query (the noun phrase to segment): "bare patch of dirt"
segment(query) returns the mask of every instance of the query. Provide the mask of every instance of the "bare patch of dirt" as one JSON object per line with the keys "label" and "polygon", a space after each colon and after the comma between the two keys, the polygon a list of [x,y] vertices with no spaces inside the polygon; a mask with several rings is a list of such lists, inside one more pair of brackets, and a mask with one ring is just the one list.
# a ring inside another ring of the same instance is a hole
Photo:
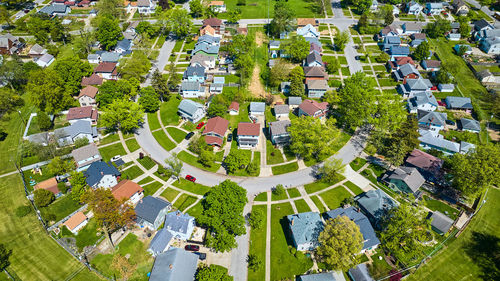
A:
{"label": "bare patch of dirt", "polygon": [[264,36],[262,32],[261,31],[257,31],[255,35],[255,40],[258,47],[262,46],[262,45],[264,41]]}
{"label": "bare patch of dirt", "polygon": [[251,80],[249,84],[248,88],[252,95],[253,96],[261,98],[265,98],[267,94],[263,85],[260,79],[260,65],[256,64],[253,71]]}
{"label": "bare patch of dirt", "polygon": [[499,132],[494,130],[489,129],[487,130],[489,135],[490,139],[496,142],[500,141],[500,134]]}

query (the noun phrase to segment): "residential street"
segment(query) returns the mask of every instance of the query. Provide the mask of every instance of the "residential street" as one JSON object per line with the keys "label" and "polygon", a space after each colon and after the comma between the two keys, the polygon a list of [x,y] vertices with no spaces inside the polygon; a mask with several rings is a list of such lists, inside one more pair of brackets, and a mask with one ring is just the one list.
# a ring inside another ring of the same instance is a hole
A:
{"label": "residential street", "polygon": [[161,48],[158,56],[156,60],[154,61],[149,73],[148,74],[146,79],[142,85],[140,86],[145,87],[152,85],[151,84],[151,79],[152,75],[155,71],[157,69],[161,72],[162,72],[169,61],[168,60],[170,56],[175,45],[176,40],[169,37],[164,43]]}

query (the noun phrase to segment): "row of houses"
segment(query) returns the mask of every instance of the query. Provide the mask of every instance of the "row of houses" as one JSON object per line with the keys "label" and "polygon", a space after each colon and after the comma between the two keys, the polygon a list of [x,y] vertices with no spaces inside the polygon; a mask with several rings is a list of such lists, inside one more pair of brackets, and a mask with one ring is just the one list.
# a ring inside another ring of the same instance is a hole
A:
{"label": "row of houses", "polygon": [[417,16],[421,13],[425,13],[427,15],[439,15],[447,10],[451,11],[456,15],[462,16],[468,14],[469,10],[469,6],[462,0],[454,0],[451,5],[447,2],[428,2],[424,4],[420,4],[418,1],[412,0],[404,5],[404,11],[408,14]]}

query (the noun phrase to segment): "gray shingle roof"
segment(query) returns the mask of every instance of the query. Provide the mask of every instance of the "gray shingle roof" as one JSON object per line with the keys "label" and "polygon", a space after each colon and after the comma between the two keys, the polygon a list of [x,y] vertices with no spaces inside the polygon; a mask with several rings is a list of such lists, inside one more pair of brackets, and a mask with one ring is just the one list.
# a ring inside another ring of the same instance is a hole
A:
{"label": "gray shingle roof", "polygon": [[119,176],[120,172],[111,164],[107,164],[107,163],[103,161],[99,161],[97,162],[93,162],[86,171],[83,172],[86,178],[86,181],[89,186],[93,186],[99,182],[105,175],[110,175]]}
{"label": "gray shingle roof", "polygon": [[444,126],[447,118],[447,114],[446,113],[436,112],[431,112],[423,110],[419,110],[417,113],[418,122],[432,124],[430,125]]}
{"label": "gray shingle roof", "polygon": [[473,109],[472,102],[471,104],[471,99],[467,97],[461,97],[451,96],[447,96],[445,100],[446,103],[448,108],[452,108],[469,109]]}
{"label": "gray shingle roof", "polygon": [[374,280],[370,275],[366,264],[364,263],[362,264],[360,264],[353,268],[349,269],[349,274],[353,281],[374,281]]}
{"label": "gray shingle roof", "polygon": [[65,13],[67,8],[67,6],[63,4],[54,4],[53,2],[53,4],[45,6],[46,7],[41,8],[39,12],[42,13],[49,14],[47,15],[52,15],[55,13]]}
{"label": "gray shingle roof", "polygon": [[429,79],[424,79],[418,78],[420,79],[407,79],[406,82],[405,87],[407,87],[407,89],[414,91],[424,91],[429,90],[432,86],[432,84]]}
{"label": "gray shingle roof", "polygon": [[335,278],[333,274],[335,273],[331,272],[323,272],[325,273],[320,273],[304,275],[298,276],[298,281],[342,281],[346,279],[340,280]]}
{"label": "gray shingle roof", "polygon": [[250,112],[264,112],[265,110],[265,103],[263,102],[251,102],[250,105]]}
{"label": "gray shingle roof", "polygon": [[187,80],[181,82],[181,89],[184,91],[199,91],[201,87],[201,83],[197,81],[187,81]]}
{"label": "gray shingle roof", "polygon": [[400,77],[404,77],[408,75],[413,73],[414,74],[418,74],[416,75],[420,76],[420,74],[418,70],[417,70],[413,64],[409,63],[402,65],[397,72],[402,76]]}
{"label": "gray shingle roof", "polygon": [[120,54],[119,53],[109,52],[103,52],[99,55],[101,55],[101,61],[104,62],[118,62],[120,58]]}
{"label": "gray shingle roof", "polygon": [[274,107],[274,110],[275,114],[285,114],[289,113],[289,105],[283,104],[279,105],[275,105]]}
{"label": "gray shingle roof", "polygon": [[[93,143],[87,145],[74,150],[71,153],[72,156],[77,163],[81,161],[85,160],[96,155],[99,155],[99,157],[91,160],[93,162],[95,162],[101,160],[100,154],[98,149],[96,145]],[[81,166],[88,164],[89,163],[83,163]]]}
{"label": "gray shingle roof", "polygon": [[171,212],[167,214],[165,220],[164,225],[164,229],[172,230],[173,231],[182,233],[187,234],[189,223],[195,218],[185,213],[184,215],[181,211],[177,211],[175,212]]}
{"label": "gray shingle roof", "polygon": [[471,150],[475,149],[475,145],[464,141],[461,141],[460,144],[460,152],[463,153],[467,153]]}
{"label": "gray shingle roof", "polygon": [[384,192],[380,189],[374,189],[376,190],[371,190],[356,197],[356,199],[360,207],[366,212],[374,219],[378,221],[380,219],[384,216],[387,211],[397,206],[397,203]]}
{"label": "gray shingle roof", "polygon": [[387,178],[390,179],[400,180],[404,182],[412,191],[414,193],[416,192],[425,181],[425,180],[421,174],[420,174],[416,168],[410,167],[400,166],[402,167],[397,168],[389,174]]}
{"label": "gray shingle roof", "polygon": [[269,46],[271,47],[275,47],[279,48],[281,43],[281,42],[276,40],[272,40],[269,42]]}
{"label": "gray shingle roof", "polygon": [[293,214],[287,216],[288,224],[295,242],[299,245],[312,242],[313,244],[317,244],[319,242],[317,240],[320,233],[324,229],[324,225],[318,212],[306,212],[305,213]]}
{"label": "gray shingle roof", "polygon": [[150,250],[154,253],[160,253],[166,248],[173,237],[173,236],[169,231],[164,228],[161,228],[156,234],[152,240],[150,244],[149,249]]}
{"label": "gray shingle roof", "polygon": [[135,208],[136,215],[138,219],[141,219],[150,223],[153,224],[161,210],[170,206],[171,205],[168,201],[158,198],[150,196],[147,196],[141,199]]}
{"label": "gray shingle roof", "polygon": [[192,116],[193,115],[195,114],[198,109],[203,108],[203,105],[200,104],[188,99],[183,99],[180,103],[178,107],[178,109]]}
{"label": "gray shingle roof", "polygon": [[184,75],[185,78],[193,76],[199,76],[204,77],[205,75],[205,68],[200,66],[190,66],[185,70]]}
{"label": "gray shingle roof", "polygon": [[448,217],[444,214],[438,211],[433,212],[433,213],[431,217],[431,226],[444,233],[448,232],[448,231],[452,226],[454,221],[450,218]]}
{"label": "gray shingle roof", "polygon": [[202,44],[204,42],[211,44],[219,44],[220,42],[220,37],[216,37],[206,34],[199,37],[196,44]]}
{"label": "gray shingle roof", "polygon": [[121,48],[121,49],[125,50],[129,50],[131,47],[131,40],[125,39],[121,39],[123,40],[118,41],[116,46],[115,49]]}
{"label": "gray shingle roof", "polygon": [[204,52],[208,54],[218,54],[220,46],[218,45],[214,45],[203,42],[196,44],[192,54],[195,54],[199,52]]}
{"label": "gray shingle roof", "polygon": [[328,90],[329,88],[328,84],[326,80],[310,80],[306,83],[308,91],[309,90]]}
{"label": "gray shingle roof", "polygon": [[275,136],[285,134],[289,133],[287,131],[287,129],[290,125],[291,127],[291,122],[288,120],[282,120],[280,121],[270,122],[269,125],[271,136]]}
{"label": "gray shingle roof", "polygon": [[94,135],[94,133],[91,126],[91,122],[90,121],[82,120],[78,120],[69,126],[57,129],[54,130],[54,135],[55,133],[56,138],[61,138],[68,137],[73,138],[77,136],[79,134],[89,134]]}
{"label": "gray shingle roof", "polygon": [[322,56],[315,52],[311,52],[306,58],[306,61],[308,65],[312,63],[317,62],[320,64],[322,64]]}
{"label": "gray shingle roof", "polygon": [[197,269],[198,255],[191,252],[188,252],[182,249],[172,247],[165,252],[157,256],[149,279],[151,281],[194,281],[195,275]]}
{"label": "gray shingle roof", "polygon": [[290,96],[288,99],[288,104],[291,105],[297,105],[297,106],[301,104],[302,102],[302,98],[300,97]]}
{"label": "gray shingle roof", "polygon": [[421,134],[422,135],[418,138],[420,142],[425,144],[443,149],[444,149],[452,153],[456,153],[460,152],[460,144],[459,144],[455,142],[449,141],[441,137],[436,137],[432,135],[433,134],[425,130],[420,130]]}

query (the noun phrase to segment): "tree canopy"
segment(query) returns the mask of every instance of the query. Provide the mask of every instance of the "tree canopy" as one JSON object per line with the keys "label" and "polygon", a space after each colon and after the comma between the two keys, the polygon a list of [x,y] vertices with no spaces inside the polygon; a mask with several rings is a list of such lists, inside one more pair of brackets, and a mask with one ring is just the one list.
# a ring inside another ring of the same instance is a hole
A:
{"label": "tree canopy", "polygon": [[233,173],[240,169],[244,169],[249,164],[251,159],[250,159],[249,155],[242,150],[236,149],[231,149],[230,153],[227,156],[224,160],[224,163],[226,168],[229,173]]}
{"label": "tree canopy", "polygon": [[290,55],[291,60],[295,62],[302,62],[309,54],[310,44],[306,41],[304,37],[300,36],[293,36],[289,42],[284,44],[283,48],[287,51],[285,52]]}
{"label": "tree canopy", "polygon": [[26,90],[28,92],[31,102],[40,109],[48,113],[55,113],[67,108],[74,102],[70,92],[69,94],[65,89],[65,85],[64,81],[56,70],[52,69],[40,69],[32,72],[27,85]]}
{"label": "tree canopy", "polygon": [[293,119],[291,120],[292,124],[288,129],[291,137],[290,149],[296,154],[306,159],[314,158],[318,160],[322,160],[333,153],[332,144],[340,137],[340,131],[335,127],[331,118],[323,125],[319,119],[308,116],[302,116],[304,117]]}
{"label": "tree canopy", "polygon": [[190,33],[192,25],[192,20],[188,13],[185,9],[176,7],[176,8],[172,9],[168,11],[167,24],[168,29],[172,31],[178,38],[184,38]]}
{"label": "tree canopy", "polygon": [[295,15],[288,2],[284,0],[276,0],[274,7],[274,16],[271,22],[269,27],[270,33],[276,37],[279,37],[281,33],[288,32],[292,30],[295,24]]}
{"label": "tree canopy", "polygon": [[121,130],[124,132],[130,132],[139,127],[139,123],[143,121],[143,115],[144,113],[142,107],[138,104],[128,100],[114,100],[112,103],[103,108],[103,113],[100,117],[101,121],[101,124],[111,130]]}
{"label": "tree canopy", "polygon": [[160,105],[159,95],[158,95],[151,85],[147,87],[143,88],[140,91],[140,97],[138,101],[139,103],[146,112],[155,112],[159,109]]}
{"label": "tree canopy", "polygon": [[6,269],[10,264],[10,263],[9,259],[12,253],[12,250],[6,248],[4,244],[0,244],[0,272]]}
{"label": "tree canopy", "polygon": [[211,264],[213,265],[207,266],[202,266],[198,271],[196,275],[196,281],[234,281],[233,277],[228,275],[228,269],[219,265]]}
{"label": "tree canopy", "polygon": [[51,191],[44,189],[38,189],[33,192],[34,196],[34,201],[35,205],[39,207],[43,207],[47,206],[55,200],[55,196]]}
{"label": "tree canopy", "polygon": [[96,37],[100,44],[102,49],[107,50],[114,48],[117,44],[119,40],[123,39],[122,31],[121,30],[118,21],[107,17],[100,18],[100,21],[96,33]]}
{"label": "tree canopy", "polygon": [[66,56],[55,61],[54,68],[58,73],[61,78],[64,82],[65,88],[67,92],[73,95],[78,93],[83,76],[84,77],[90,76],[92,73],[92,68],[90,64],[86,61],[81,61],[78,57],[72,56]]}
{"label": "tree canopy", "polygon": [[108,80],[103,83],[99,88],[99,93],[96,97],[96,101],[100,107],[104,107],[111,103],[115,100],[127,99],[127,100],[131,98],[132,86],[128,81],[124,79],[118,80]]}
{"label": "tree canopy", "polygon": [[420,61],[425,59],[429,56],[430,52],[430,47],[428,42],[427,41],[423,41],[425,42],[420,43],[417,47],[413,54],[414,59]]}

